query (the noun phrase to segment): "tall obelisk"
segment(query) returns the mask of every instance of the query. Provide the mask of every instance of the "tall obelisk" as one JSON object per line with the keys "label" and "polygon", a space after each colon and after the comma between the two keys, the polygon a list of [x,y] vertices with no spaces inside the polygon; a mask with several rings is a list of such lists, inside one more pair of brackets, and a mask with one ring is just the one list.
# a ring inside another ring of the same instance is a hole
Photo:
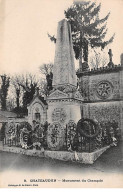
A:
{"label": "tall obelisk", "polygon": [[77,82],[76,77],[74,60],[73,49],[71,33],[71,29],[70,25],[67,21],[67,20],[64,19],[58,23],[57,34],[57,40],[56,44],[55,57],[53,71],[53,86],[57,88],[60,86],[61,86],[69,85],[77,87]]}
{"label": "tall obelisk", "polygon": [[52,123],[57,122],[59,122],[64,126],[71,120],[76,123],[77,123],[80,118],[81,120],[81,115],[80,106],[82,103],[82,98],[78,90],[77,89],[77,80],[75,71],[74,58],[72,40],[71,29],[70,25],[67,20],[64,19],[58,23],[57,36],[54,64],[53,71],[53,91],[52,91],[47,99],[48,107],[48,122]]}

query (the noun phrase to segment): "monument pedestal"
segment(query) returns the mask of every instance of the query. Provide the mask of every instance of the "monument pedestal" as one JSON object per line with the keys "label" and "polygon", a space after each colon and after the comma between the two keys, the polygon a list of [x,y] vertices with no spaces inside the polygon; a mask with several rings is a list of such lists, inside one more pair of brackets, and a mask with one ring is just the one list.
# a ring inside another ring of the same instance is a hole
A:
{"label": "monument pedestal", "polygon": [[64,126],[71,120],[73,120],[76,124],[81,118],[81,109],[80,109],[82,102],[82,98],[79,92],[80,91],[76,91],[71,93],[65,93],[57,89],[56,90],[52,92],[49,96],[47,100],[48,104],[48,122],[51,123],[56,122],[60,122]]}

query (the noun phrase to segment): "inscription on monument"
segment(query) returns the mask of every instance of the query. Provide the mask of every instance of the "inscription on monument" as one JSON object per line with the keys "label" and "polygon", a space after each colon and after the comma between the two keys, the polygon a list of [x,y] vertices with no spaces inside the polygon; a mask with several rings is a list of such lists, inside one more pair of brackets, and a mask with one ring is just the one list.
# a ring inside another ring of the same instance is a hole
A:
{"label": "inscription on monument", "polygon": [[52,114],[52,121],[55,122],[65,122],[66,116],[66,114],[63,108],[55,108]]}

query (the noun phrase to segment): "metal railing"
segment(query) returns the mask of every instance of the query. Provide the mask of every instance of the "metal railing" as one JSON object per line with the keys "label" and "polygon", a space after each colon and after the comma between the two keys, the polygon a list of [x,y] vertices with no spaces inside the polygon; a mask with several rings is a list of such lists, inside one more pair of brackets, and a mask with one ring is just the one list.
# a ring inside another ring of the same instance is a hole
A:
{"label": "metal railing", "polygon": [[[66,125],[65,130],[64,128],[65,134],[63,147],[60,148],[60,150],[67,151],[87,152],[92,152],[98,149],[111,144],[112,142],[112,136],[108,130],[105,131],[105,127],[104,129],[102,128],[99,135],[97,137],[93,138],[88,138],[77,133],[76,130],[75,124],[73,124],[73,126]],[[42,147],[46,150],[50,150],[50,148],[48,148],[47,141],[47,129],[45,126],[45,131],[35,134],[33,130],[31,131],[27,134],[25,132],[25,138],[23,139],[28,139],[27,142],[28,148],[26,149],[33,149],[35,146],[35,148],[40,150],[41,146]],[[10,146],[17,147],[22,147],[21,140],[21,131],[16,131],[12,138],[12,134],[11,136],[7,133],[3,132],[3,140],[2,140],[4,145],[7,146],[12,147]],[[54,141],[57,141],[58,138],[57,135],[54,139]],[[36,146],[37,145],[33,143],[39,143],[40,145],[40,147]],[[117,140],[120,138],[117,138],[117,136],[116,132],[114,136],[118,139]]]}

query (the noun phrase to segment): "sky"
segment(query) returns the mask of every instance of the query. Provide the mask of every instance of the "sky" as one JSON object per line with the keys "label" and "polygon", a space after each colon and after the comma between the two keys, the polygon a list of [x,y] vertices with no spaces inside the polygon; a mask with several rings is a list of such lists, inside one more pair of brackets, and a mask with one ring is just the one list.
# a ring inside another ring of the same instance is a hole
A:
{"label": "sky", "polygon": [[[31,72],[35,74],[39,74],[39,66],[44,63],[54,62],[55,51],[55,47],[54,43],[50,41],[47,35],[48,31],[52,35],[56,35],[57,27],[58,22],[64,18],[64,11],[72,4],[73,0],[0,0],[0,1],[4,3],[4,10],[0,3],[0,50],[0,74],[6,73],[7,74],[12,74],[27,72]],[[115,37],[114,42],[107,47],[104,52],[108,59],[108,49],[111,48],[113,52],[113,60],[115,64],[120,64],[120,55],[123,51],[123,42],[122,44],[123,36],[123,0],[97,0],[96,3],[101,2],[102,6],[100,16],[103,17],[109,12],[111,12],[107,25],[108,28],[107,39],[115,33]],[[75,61],[76,69],[78,66],[78,61]]]}

